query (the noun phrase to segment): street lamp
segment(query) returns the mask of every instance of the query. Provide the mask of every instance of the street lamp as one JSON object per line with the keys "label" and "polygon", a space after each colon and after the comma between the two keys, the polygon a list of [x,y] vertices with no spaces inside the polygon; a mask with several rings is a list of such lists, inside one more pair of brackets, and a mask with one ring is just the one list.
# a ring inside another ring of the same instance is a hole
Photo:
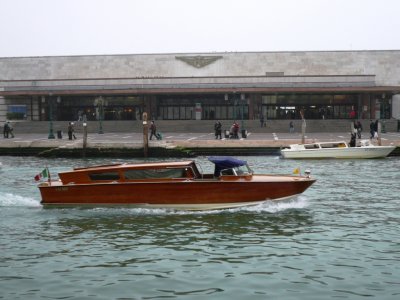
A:
{"label": "street lamp", "polygon": [[[242,132],[242,136],[247,134],[245,134],[244,119],[244,106],[245,98],[245,94],[241,94],[241,122]],[[246,137],[245,135],[244,137]]]}
{"label": "street lamp", "polygon": [[95,99],[95,106],[97,106],[98,110],[99,129],[98,133],[101,134],[103,134],[103,128],[102,124],[104,111],[104,100],[102,96],[101,96]]}
{"label": "street lamp", "polygon": [[48,101],[49,111],[49,132],[48,139],[55,139],[55,137],[53,131],[53,120],[52,103],[52,95],[50,92]]}

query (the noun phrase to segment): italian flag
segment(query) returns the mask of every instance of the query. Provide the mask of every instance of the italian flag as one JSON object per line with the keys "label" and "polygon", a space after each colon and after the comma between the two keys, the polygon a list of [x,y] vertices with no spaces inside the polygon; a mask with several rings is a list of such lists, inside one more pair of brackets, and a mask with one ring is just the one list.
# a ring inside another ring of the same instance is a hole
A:
{"label": "italian flag", "polygon": [[49,176],[49,172],[47,168],[45,168],[42,172],[38,174],[34,177],[35,181],[38,181],[42,179],[43,178],[48,178]]}

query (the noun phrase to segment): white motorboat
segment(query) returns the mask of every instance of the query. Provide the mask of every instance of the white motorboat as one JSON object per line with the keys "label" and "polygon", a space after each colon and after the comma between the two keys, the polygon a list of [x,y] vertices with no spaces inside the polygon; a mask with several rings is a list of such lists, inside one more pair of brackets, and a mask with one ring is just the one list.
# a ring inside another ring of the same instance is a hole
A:
{"label": "white motorboat", "polygon": [[330,142],[318,142],[307,144],[293,144],[288,148],[281,149],[281,155],[283,158],[296,159],[308,159],[331,158],[382,158],[388,156],[395,148],[395,146],[378,146],[374,145],[368,140],[362,140],[354,147],[350,147],[348,143],[344,141]]}

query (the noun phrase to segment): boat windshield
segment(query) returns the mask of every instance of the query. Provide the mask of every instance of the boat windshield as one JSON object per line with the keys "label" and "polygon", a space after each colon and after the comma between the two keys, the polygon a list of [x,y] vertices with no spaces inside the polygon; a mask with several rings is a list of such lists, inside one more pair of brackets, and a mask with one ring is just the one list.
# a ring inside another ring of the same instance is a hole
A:
{"label": "boat windshield", "polygon": [[252,171],[247,164],[245,165],[232,168],[225,169],[220,171],[220,175],[235,175],[233,176],[247,175],[252,174]]}

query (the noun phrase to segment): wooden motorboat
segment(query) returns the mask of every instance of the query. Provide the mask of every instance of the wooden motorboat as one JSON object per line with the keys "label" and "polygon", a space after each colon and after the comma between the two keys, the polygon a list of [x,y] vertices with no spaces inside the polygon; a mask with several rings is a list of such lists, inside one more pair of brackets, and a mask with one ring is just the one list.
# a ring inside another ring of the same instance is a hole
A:
{"label": "wooden motorboat", "polygon": [[210,159],[216,166],[213,174],[202,174],[194,161],[123,164],[96,166],[84,168],[76,168],[71,171],[59,173],[59,179],[41,183],[39,187],[43,206],[128,206],[152,208],[164,208],[190,210],[200,210],[219,209],[255,205],[267,200],[283,200],[299,195],[316,181],[309,176],[275,175],[255,175],[248,165],[246,161],[228,157],[215,157]]}
{"label": "wooden motorboat", "polygon": [[378,146],[374,145],[368,140],[362,140],[354,147],[350,147],[349,144],[344,141],[330,142],[318,142],[307,144],[292,144],[289,148],[281,149],[281,154],[282,158],[299,159],[339,158],[382,158],[388,156],[395,148],[395,146]]}

